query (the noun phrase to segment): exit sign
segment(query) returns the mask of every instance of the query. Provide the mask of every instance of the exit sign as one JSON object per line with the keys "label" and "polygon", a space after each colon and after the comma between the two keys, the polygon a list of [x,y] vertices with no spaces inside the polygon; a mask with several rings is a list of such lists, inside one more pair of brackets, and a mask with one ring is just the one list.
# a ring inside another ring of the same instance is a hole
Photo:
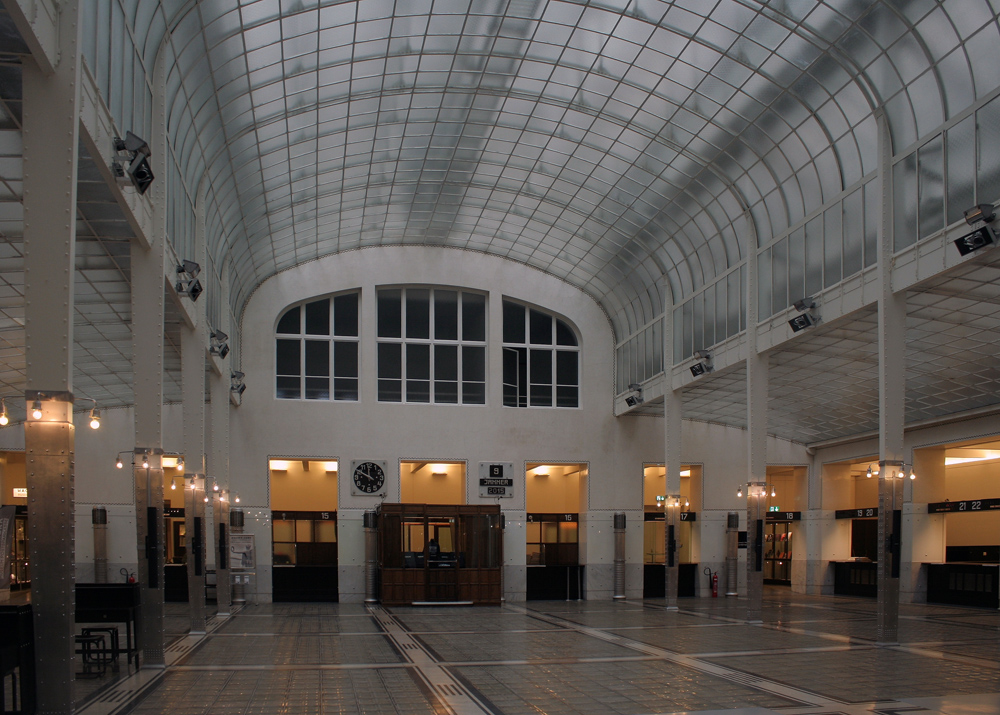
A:
{"label": "exit sign", "polygon": [[778,512],[780,511],[780,507],[778,506],[770,506],[768,510],[770,512]]}

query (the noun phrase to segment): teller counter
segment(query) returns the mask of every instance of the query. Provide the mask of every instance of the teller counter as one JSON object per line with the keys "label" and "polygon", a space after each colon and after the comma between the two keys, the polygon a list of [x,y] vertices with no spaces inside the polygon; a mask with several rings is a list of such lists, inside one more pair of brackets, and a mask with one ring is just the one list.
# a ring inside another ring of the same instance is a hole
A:
{"label": "teller counter", "polygon": [[933,563],[925,564],[928,570],[927,601],[931,603],[985,607],[996,609],[1000,607],[1000,597],[997,590],[1000,585],[1000,564],[996,563],[953,562],[949,563]]}

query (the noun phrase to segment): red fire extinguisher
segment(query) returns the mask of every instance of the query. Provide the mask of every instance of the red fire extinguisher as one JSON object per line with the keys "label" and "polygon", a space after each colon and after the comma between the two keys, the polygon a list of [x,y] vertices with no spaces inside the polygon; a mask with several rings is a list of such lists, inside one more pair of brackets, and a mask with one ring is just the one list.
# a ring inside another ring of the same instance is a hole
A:
{"label": "red fire extinguisher", "polygon": [[718,572],[713,572],[708,566],[704,570],[705,575],[709,576],[711,581],[712,591],[712,597],[717,599],[718,595]]}

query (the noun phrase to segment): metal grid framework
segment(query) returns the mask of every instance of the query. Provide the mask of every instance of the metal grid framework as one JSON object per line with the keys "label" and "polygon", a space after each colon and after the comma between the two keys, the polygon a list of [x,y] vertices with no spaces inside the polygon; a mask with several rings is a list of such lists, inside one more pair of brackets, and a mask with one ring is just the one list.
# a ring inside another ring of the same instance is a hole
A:
{"label": "metal grid framework", "polygon": [[[150,127],[151,92],[165,91],[169,155],[158,159],[171,192],[169,224],[187,241],[191,200],[204,185],[209,263],[230,276],[230,311],[237,316],[256,286],[276,272],[319,257],[371,245],[423,244],[483,251],[539,268],[584,290],[605,308],[621,340],[663,314],[665,285],[677,305],[871,176],[877,154],[875,110],[887,116],[897,164],[945,127],[953,127],[1000,90],[1000,27],[987,0],[935,3],[830,1],[761,4],[745,0],[663,2],[659,0],[409,0],[243,1],[84,0],[84,57],[120,130]],[[977,264],[910,292],[907,335],[907,418],[914,421],[997,403],[997,266]],[[76,392],[110,405],[131,402],[129,228],[84,151],[79,168]],[[877,422],[874,319],[869,311],[794,340],[771,356],[770,429],[803,442],[858,431]],[[0,9],[0,190],[0,386],[8,395],[24,389],[19,61],[28,51]],[[745,377],[740,370],[709,375],[685,391],[685,415],[745,426]],[[167,315],[166,399],[179,398],[179,321]],[[992,200],[993,177],[977,176],[976,200]],[[152,79],[155,62],[165,63],[165,87],[156,90]],[[109,28],[109,39],[94,41],[85,28]]]}

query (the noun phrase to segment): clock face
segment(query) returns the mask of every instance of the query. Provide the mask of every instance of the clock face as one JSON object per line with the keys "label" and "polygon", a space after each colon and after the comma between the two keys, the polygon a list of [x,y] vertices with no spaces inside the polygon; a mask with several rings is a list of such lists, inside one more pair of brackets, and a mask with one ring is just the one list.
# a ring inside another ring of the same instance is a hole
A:
{"label": "clock face", "polygon": [[353,475],[353,481],[356,488],[359,492],[367,494],[373,494],[378,492],[384,484],[385,480],[385,475],[383,469],[379,464],[372,462],[362,462],[356,466]]}

